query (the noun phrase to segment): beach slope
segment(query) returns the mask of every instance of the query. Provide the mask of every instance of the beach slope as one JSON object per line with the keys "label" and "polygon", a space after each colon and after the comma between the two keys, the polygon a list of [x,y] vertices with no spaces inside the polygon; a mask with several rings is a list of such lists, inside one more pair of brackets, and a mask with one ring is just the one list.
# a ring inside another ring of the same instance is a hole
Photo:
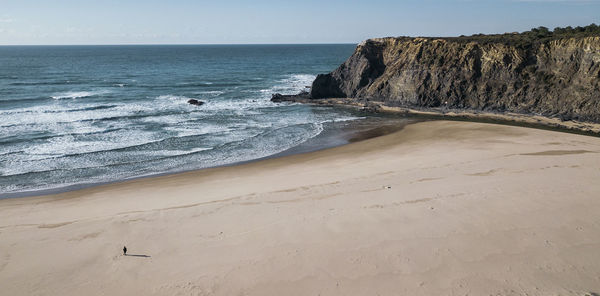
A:
{"label": "beach slope", "polygon": [[[501,295],[587,295],[600,291],[600,138],[510,126],[466,122],[432,121],[409,125],[399,132],[331,149],[232,166],[125,182],[48,196],[0,200],[0,295]],[[121,255],[124,244],[130,256]]]}

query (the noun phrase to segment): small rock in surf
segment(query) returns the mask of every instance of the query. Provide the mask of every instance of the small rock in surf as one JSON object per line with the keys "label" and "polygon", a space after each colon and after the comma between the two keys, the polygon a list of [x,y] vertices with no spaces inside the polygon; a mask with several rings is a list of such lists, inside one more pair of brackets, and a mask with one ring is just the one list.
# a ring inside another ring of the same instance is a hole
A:
{"label": "small rock in surf", "polygon": [[186,102],[193,105],[195,105],[200,106],[204,104],[204,103],[205,102],[201,101],[195,99],[191,99]]}

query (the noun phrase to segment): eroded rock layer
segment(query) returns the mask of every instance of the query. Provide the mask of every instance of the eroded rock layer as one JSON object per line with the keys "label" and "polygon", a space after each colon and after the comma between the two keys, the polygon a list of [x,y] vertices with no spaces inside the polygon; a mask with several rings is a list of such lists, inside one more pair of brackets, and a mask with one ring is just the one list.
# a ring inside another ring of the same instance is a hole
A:
{"label": "eroded rock layer", "polygon": [[584,37],[564,38],[528,44],[511,44],[507,42],[481,42],[456,38],[418,38],[401,37],[370,39],[358,45],[353,55],[332,73],[319,75],[313,83],[310,95],[311,99],[334,98],[351,98],[357,102],[378,101],[387,106],[408,107],[426,107],[477,110],[495,112],[511,112],[541,115],[569,120],[600,122],[600,37]]}

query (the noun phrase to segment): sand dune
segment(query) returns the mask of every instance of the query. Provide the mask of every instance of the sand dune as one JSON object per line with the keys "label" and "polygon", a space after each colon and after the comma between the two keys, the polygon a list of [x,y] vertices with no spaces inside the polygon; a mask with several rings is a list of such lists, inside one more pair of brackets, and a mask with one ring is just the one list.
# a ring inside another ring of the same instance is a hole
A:
{"label": "sand dune", "polygon": [[[433,121],[409,125],[399,132],[328,150],[226,167],[106,185],[57,195],[0,200],[0,295],[443,295],[592,295],[600,290],[600,138],[517,127],[467,122]],[[125,244],[131,256],[120,255]]]}

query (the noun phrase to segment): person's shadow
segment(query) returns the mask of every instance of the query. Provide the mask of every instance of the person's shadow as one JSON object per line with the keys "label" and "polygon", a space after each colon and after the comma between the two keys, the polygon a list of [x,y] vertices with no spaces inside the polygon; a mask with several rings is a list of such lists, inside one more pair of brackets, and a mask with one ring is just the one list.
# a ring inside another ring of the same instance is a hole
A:
{"label": "person's shadow", "polygon": [[123,256],[137,257],[150,258],[152,257],[148,255],[134,254],[126,254]]}

